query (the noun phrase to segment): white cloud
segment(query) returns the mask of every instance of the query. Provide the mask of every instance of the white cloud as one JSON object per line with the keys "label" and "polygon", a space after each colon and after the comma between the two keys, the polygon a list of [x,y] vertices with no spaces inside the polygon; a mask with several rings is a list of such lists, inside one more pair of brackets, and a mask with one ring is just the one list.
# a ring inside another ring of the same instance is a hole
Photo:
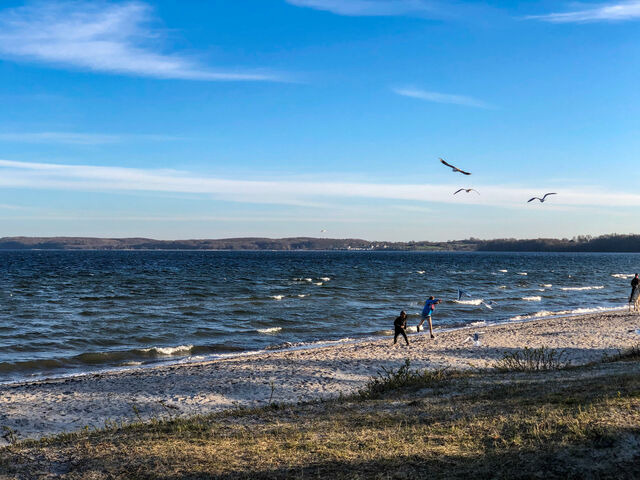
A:
{"label": "white cloud", "polygon": [[329,11],[336,14],[350,16],[391,16],[440,14],[440,4],[432,1],[418,0],[285,0],[289,3],[296,6],[313,8],[319,10]]}
{"label": "white cloud", "polygon": [[83,145],[94,145],[111,144],[137,140],[144,141],[167,141],[180,140],[180,137],[146,134],[135,135],[131,134],[109,134],[87,133],[65,132],[14,132],[10,133],[0,133],[0,141],[8,142],[25,143],[60,144]]}
{"label": "white cloud", "polygon": [[468,96],[453,94],[448,94],[412,88],[394,88],[393,92],[399,95],[437,103],[453,104],[458,105],[479,108],[484,108],[489,109],[491,108],[496,108],[490,104]]}
{"label": "white cloud", "polygon": [[43,2],[32,5],[0,11],[0,57],[18,60],[25,60],[100,72],[159,78],[210,81],[276,81],[281,79],[276,75],[268,73],[211,69],[183,55],[163,53],[156,46],[162,35],[160,31],[151,27],[153,20],[152,9],[144,3],[132,2],[117,4],[98,2],[67,1],[63,2]]}
{"label": "white cloud", "polygon": [[525,202],[532,196],[548,190],[538,185],[525,188],[517,186],[493,185],[474,185],[483,195],[466,196],[452,195],[460,184],[400,184],[312,181],[255,181],[222,179],[170,170],[155,170],[113,167],[43,163],[34,163],[0,160],[0,186],[7,188],[19,188],[86,191],[181,193],[200,194],[231,201],[254,203],[296,204],[314,206],[314,201],[323,201],[351,199],[380,199],[392,201],[430,202],[492,206],[533,209],[591,206],[612,207],[640,207],[640,194],[619,192],[614,193],[587,187],[576,187],[558,190],[559,194],[543,206]]}
{"label": "white cloud", "polygon": [[530,18],[556,23],[581,23],[603,21],[620,21],[640,19],[640,1],[629,1],[624,2],[604,4],[600,4],[595,7],[561,13],[553,13],[545,15],[533,16],[527,17]]}

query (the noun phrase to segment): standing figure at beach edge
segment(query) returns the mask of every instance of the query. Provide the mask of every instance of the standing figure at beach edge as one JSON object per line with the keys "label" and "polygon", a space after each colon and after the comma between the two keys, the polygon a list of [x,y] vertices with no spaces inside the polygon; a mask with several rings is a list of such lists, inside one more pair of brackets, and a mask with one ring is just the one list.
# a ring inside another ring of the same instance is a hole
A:
{"label": "standing figure at beach edge", "polygon": [[400,316],[395,319],[394,324],[395,329],[394,340],[393,344],[395,345],[397,343],[397,339],[399,335],[403,336],[408,347],[409,343],[405,330],[406,328],[407,316],[405,311],[401,311]]}
{"label": "standing figure at beach edge", "polygon": [[639,277],[637,272],[631,282],[631,284],[632,289],[629,299],[630,308],[632,303],[634,303],[638,287],[640,283]]}
{"label": "standing figure at beach edge", "polygon": [[435,338],[433,333],[432,320],[432,314],[435,309],[435,305],[441,303],[441,299],[435,299],[434,296],[430,296],[428,300],[426,300],[421,316],[421,320],[417,327],[417,332],[419,332],[421,327],[426,319],[429,325],[430,335],[432,339]]}

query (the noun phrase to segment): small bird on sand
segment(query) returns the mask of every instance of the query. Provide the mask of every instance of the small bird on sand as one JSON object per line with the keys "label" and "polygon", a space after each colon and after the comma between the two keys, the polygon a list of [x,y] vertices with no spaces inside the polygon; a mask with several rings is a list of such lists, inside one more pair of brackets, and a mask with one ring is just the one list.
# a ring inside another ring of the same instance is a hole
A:
{"label": "small bird on sand", "polygon": [[545,201],[546,197],[550,195],[555,195],[558,193],[552,192],[550,193],[546,193],[542,198],[538,197],[533,197],[530,199],[529,199],[527,203],[529,203],[536,199],[540,201],[541,203]]}
{"label": "small bird on sand", "polygon": [[449,167],[455,172],[459,172],[465,175],[471,175],[471,173],[464,171],[446,162],[444,159],[440,158],[441,163]]}
{"label": "small bird on sand", "polygon": [[454,195],[460,192],[464,191],[467,193],[474,192],[478,194],[479,196],[479,192],[476,190],[472,188],[464,189],[466,188],[462,188],[453,193],[455,194]]}

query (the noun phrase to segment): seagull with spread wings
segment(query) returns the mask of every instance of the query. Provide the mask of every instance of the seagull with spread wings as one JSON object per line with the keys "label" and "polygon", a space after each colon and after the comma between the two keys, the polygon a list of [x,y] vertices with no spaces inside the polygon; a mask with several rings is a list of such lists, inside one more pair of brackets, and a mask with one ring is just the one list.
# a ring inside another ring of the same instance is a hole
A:
{"label": "seagull with spread wings", "polygon": [[464,191],[467,193],[474,192],[478,194],[479,196],[479,192],[476,190],[472,188],[466,188],[468,189],[462,188],[453,193],[455,194],[454,195],[460,192]]}
{"label": "seagull with spread wings", "polygon": [[555,195],[558,193],[552,192],[550,193],[546,193],[542,198],[538,197],[533,197],[530,199],[529,199],[527,203],[529,203],[536,199],[543,203],[547,197],[547,196],[551,195]]}
{"label": "seagull with spread wings", "polygon": [[441,163],[448,167],[449,167],[455,172],[459,172],[465,175],[471,175],[471,173],[464,171],[446,162],[444,159],[440,158]]}

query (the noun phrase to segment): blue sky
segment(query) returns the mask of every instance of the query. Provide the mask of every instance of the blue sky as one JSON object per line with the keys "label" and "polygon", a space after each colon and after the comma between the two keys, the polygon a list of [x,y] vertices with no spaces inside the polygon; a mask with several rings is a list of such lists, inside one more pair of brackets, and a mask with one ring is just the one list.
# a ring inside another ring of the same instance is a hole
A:
{"label": "blue sky", "polygon": [[[197,1],[23,2],[4,0],[0,10],[0,236],[29,235],[142,236],[167,239],[245,236],[308,236],[357,237],[375,240],[440,240],[464,238],[527,237],[636,232],[640,217],[640,171],[636,157],[640,148],[640,1],[606,2],[444,2],[424,0],[235,0]],[[439,156],[472,173],[468,178],[439,164]],[[549,191],[559,193],[543,204],[526,200]],[[452,195],[460,187],[473,187],[481,193]]]}

